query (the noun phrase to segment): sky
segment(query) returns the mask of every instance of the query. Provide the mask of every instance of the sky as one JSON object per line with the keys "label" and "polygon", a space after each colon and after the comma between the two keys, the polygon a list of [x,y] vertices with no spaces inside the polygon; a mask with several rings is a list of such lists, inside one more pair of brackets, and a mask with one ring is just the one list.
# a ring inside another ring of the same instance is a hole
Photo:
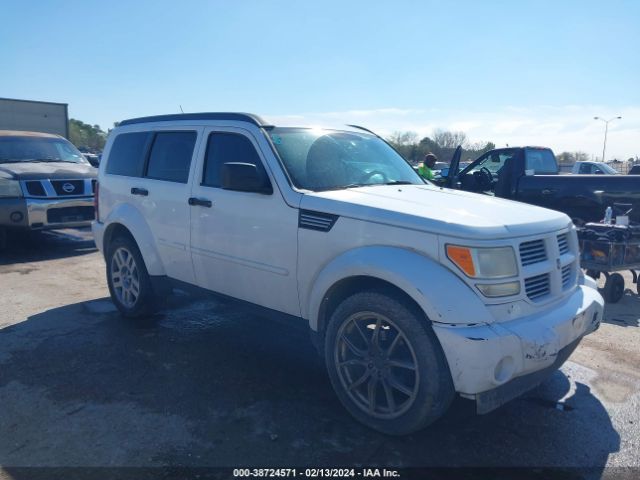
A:
{"label": "sky", "polygon": [[327,125],[358,123],[386,136],[395,131],[416,131],[421,138],[437,129],[463,130],[472,142],[492,141],[498,145],[545,145],[557,151],[582,151],[601,158],[605,124],[592,117],[623,117],[610,123],[606,159],[640,156],[640,1],[542,0],[497,1],[375,0],[208,0],[103,1],[85,0],[49,1],[0,0],[0,97],[29,99],[68,103],[70,116],[106,129],[121,119],[157,114],[205,111],[243,111],[256,113],[276,122]]}

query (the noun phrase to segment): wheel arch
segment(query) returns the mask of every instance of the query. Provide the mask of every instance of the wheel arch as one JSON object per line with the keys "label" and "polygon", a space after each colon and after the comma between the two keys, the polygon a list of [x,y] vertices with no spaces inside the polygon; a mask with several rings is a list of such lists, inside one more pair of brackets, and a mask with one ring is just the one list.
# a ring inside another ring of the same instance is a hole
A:
{"label": "wheel arch", "polygon": [[329,319],[334,311],[342,301],[355,294],[366,291],[373,291],[386,294],[401,301],[424,317],[425,321],[429,321],[418,303],[409,295],[399,287],[388,281],[376,277],[364,275],[356,275],[348,277],[342,279],[333,284],[325,294],[318,313],[317,328],[318,332],[324,332]]}
{"label": "wheel arch", "polygon": [[332,311],[346,297],[356,292],[371,289],[387,292],[419,309],[424,316],[426,321],[452,324],[491,323],[491,315],[476,293],[454,274],[436,261],[417,252],[397,247],[374,246],[358,248],[344,253],[332,261],[315,277],[315,281],[307,296],[305,318],[308,318],[310,327],[314,332],[322,332]]}
{"label": "wheel arch", "polygon": [[166,274],[152,232],[141,213],[130,205],[123,204],[117,209],[113,210],[109,216],[105,221],[105,227],[102,244],[105,257],[108,251],[110,241],[118,235],[122,235],[127,236],[135,242],[142,256],[149,275],[156,276],[162,276]]}

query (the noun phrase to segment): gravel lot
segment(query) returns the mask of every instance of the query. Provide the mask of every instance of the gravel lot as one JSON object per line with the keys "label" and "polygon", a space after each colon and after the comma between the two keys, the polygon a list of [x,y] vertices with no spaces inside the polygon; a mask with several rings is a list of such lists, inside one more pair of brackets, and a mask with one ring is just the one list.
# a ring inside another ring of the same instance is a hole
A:
{"label": "gravel lot", "polygon": [[537,389],[490,414],[475,417],[469,401],[457,400],[447,416],[422,433],[400,438],[387,437],[360,426],[341,407],[304,331],[238,312],[217,300],[183,294],[174,296],[155,328],[136,328],[119,317],[108,298],[103,260],[85,229],[20,236],[18,243],[0,256],[0,477],[20,478],[21,467],[122,466],[328,466],[332,465],[566,467],[578,478],[627,471],[604,467],[638,467],[640,463],[640,328],[640,298],[628,291],[619,304],[606,306],[605,322],[597,332],[586,338],[565,366]]}

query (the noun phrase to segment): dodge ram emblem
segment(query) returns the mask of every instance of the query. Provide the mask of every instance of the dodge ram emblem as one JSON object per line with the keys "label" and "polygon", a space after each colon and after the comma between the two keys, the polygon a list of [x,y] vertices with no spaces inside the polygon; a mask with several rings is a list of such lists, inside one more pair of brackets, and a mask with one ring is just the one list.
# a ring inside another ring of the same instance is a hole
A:
{"label": "dodge ram emblem", "polygon": [[74,185],[70,183],[64,183],[62,186],[63,191],[67,193],[70,193],[74,191],[75,189]]}

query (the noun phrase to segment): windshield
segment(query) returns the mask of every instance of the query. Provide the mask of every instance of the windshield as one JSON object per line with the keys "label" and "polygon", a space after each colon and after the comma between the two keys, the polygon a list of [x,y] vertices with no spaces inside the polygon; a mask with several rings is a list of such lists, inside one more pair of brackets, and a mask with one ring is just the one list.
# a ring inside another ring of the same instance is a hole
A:
{"label": "windshield", "polygon": [[602,163],[598,163],[597,166],[599,168],[607,174],[611,174],[614,175],[619,173],[617,170],[610,166],[606,164]]}
{"label": "windshield", "polygon": [[60,161],[87,164],[87,161],[74,145],[65,139],[52,137],[22,136],[0,136],[0,163],[21,162],[49,162]]}
{"label": "windshield", "polygon": [[506,161],[514,159],[517,153],[516,148],[511,150],[502,150],[489,153],[486,157],[478,161],[470,170],[465,172],[465,174],[473,173],[481,170],[484,168],[488,169],[493,174],[499,174]]}
{"label": "windshield", "polygon": [[364,133],[316,129],[292,128],[273,128],[269,132],[274,145],[295,186],[302,189],[317,191],[375,185],[400,184],[424,184],[421,178],[401,156],[387,144],[376,136]]}

